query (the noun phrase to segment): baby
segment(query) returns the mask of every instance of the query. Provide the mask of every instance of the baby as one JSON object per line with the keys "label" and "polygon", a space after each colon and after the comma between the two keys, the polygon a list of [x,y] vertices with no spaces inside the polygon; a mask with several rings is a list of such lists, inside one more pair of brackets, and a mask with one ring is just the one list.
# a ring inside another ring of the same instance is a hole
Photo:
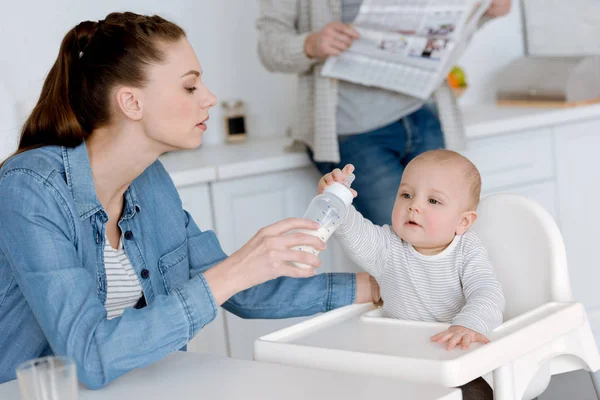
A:
{"label": "baby", "polygon": [[[466,350],[473,342],[488,343],[487,334],[501,324],[505,302],[501,287],[495,275],[482,243],[474,232],[469,230],[477,217],[476,211],[480,197],[481,179],[477,168],[467,159],[458,153],[446,150],[434,150],[419,155],[408,164],[403,174],[392,214],[392,226],[376,226],[351,207],[344,221],[335,233],[340,243],[354,261],[376,279],[380,286],[384,315],[399,319],[451,323],[450,328],[430,338],[433,342],[444,344],[449,351],[458,346]],[[319,183],[320,192],[335,181],[342,182],[355,168],[348,164],[343,171],[337,169],[323,177]]]}

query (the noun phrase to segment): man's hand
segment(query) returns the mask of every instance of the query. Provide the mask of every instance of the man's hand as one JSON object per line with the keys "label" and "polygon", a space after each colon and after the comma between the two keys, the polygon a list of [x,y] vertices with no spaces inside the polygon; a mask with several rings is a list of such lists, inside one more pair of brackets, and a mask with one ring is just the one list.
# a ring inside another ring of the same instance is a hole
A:
{"label": "man's hand", "polygon": [[452,326],[446,330],[431,337],[430,340],[441,344],[448,343],[446,347],[447,350],[453,350],[456,346],[460,345],[462,349],[467,349],[471,343],[478,342],[485,344],[491,342],[488,338],[481,334],[465,327],[456,325],[457,326]]}
{"label": "man's hand", "polygon": [[322,30],[311,34],[305,39],[304,50],[307,56],[311,58],[325,59],[330,56],[337,56],[350,47],[353,41],[359,37],[358,32],[350,25],[339,22],[331,22],[325,26]]}
{"label": "man's hand", "polygon": [[511,0],[492,0],[491,4],[487,11],[486,10],[485,16],[493,18],[500,17],[506,15],[510,11],[511,7]]}

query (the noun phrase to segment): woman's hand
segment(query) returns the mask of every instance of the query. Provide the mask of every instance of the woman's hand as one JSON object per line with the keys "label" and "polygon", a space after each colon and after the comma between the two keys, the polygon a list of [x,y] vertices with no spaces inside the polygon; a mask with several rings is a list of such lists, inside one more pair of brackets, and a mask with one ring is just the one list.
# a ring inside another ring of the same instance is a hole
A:
{"label": "woman's hand", "polygon": [[511,0],[492,0],[491,4],[487,11],[484,15],[492,18],[500,17],[506,15],[510,11],[511,7]]}
{"label": "woman's hand", "polygon": [[[295,246],[311,246],[315,249],[321,251],[325,249],[325,243],[315,236],[303,233],[290,231],[300,229],[316,230],[320,227],[318,223],[310,220],[295,218],[283,220],[261,229],[241,248],[220,264],[204,272],[204,276],[208,283],[218,304],[222,304],[235,294],[239,292],[264,282],[284,276],[299,278],[308,277],[315,275],[315,269],[321,266],[321,260],[315,255],[306,251],[291,250]],[[304,269],[289,265],[290,261],[309,265],[314,268]]]}
{"label": "woman's hand", "polygon": [[358,32],[350,25],[339,22],[331,22],[325,26],[322,30],[308,35],[305,41],[304,48],[305,54],[310,58],[324,59],[330,56],[337,56],[350,47],[353,41],[359,37]]}
{"label": "woman's hand", "polygon": [[[354,170],[354,166],[352,164],[348,164],[341,170],[337,168],[332,171],[332,172],[325,175],[321,178],[318,184],[318,193],[321,194],[329,186],[335,182],[344,183],[347,177],[352,174]],[[356,197],[357,193],[355,189],[350,189],[354,197]]]}

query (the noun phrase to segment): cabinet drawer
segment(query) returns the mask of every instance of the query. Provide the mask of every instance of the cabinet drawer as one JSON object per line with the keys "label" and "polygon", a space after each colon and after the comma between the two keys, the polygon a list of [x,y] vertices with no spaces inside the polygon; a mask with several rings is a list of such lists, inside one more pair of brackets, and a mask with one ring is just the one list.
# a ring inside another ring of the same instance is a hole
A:
{"label": "cabinet drawer", "polygon": [[498,188],[520,184],[552,178],[554,174],[553,162],[554,156],[553,136],[551,129],[540,129],[542,130],[524,131],[512,134],[485,138],[467,139],[467,148],[462,153],[472,161],[478,168],[482,177],[482,191],[489,191]]}

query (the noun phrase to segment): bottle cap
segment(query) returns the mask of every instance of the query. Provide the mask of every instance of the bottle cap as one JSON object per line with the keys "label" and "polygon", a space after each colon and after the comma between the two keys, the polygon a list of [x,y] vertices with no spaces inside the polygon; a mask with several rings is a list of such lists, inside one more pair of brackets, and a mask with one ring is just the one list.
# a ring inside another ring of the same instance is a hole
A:
{"label": "bottle cap", "polygon": [[349,188],[343,184],[336,182],[326,188],[324,192],[330,193],[338,197],[343,201],[346,206],[348,206],[352,203],[353,199],[353,195]]}

